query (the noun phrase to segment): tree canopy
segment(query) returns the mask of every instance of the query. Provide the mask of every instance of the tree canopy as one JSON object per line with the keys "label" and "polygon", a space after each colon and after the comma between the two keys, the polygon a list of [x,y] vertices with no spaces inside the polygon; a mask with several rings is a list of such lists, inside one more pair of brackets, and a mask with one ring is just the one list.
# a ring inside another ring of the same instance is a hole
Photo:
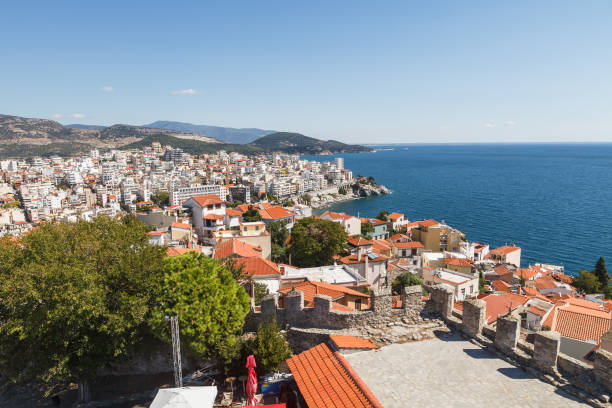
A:
{"label": "tree canopy", "polygon": [[200,358],[216,358],[222,349],[230,348],[236,342],[236,336],[243,327],[245,317],[249,310],[249,299],[247,293],[235,280],[228,268],[215,260],[194,252],[189,252],[177,257],[169,257],[164,260],[165,272],[156,296],[157,303],[153,308],[149,321],[152,329],[156,336],[165,341],[170,341],[171,337],[169,325],[165,320],[165,316],[178,315],[180,327],[181,342],[192,356]]}
{"label": "tree canopy", "polygon": [[584,270],[579,271],[579,276],[574,278],[571,284],[578,289],[586,293],[595,293],[599,292],[601,288],[601,284],[596,274],[595,273]]}
{"label": "tree canopy", "polygon": [[275,262],[287,262],[286,250],[287,240],[290,234],[290,233],[286,226],[287,222],[283,220],[279,221],[275,221],[270,223],[266,226],[267,231],[271,233],[271,242],[272,246],[271,250],[272,260]]}
{"label": "tree canopy", "polygon": [[169,193],[166,191],[160,191],[162,190],[155,192],[151,197],[151,201],[153,201],[157,206],[161,207],[169,205]]}
{"label": "tree canopy", "polygon": [[291,241],[288,250],[291,257],[292,264],[301,267],[309,267],[333,264],[333,257],[346,249],[346,244],[348,240],[348,235],[342,226],[335,222],[308,217],[301,219],[294,224],[291,233]]}
{"label": "tree canopy", "polygon": [[594,273],[597,277],[603,289],[604,288],[609,284],[610,279],[611,279],[606,267],[604,258],[600,257],[597,262],[595,266]]}
{"label": "tree canopy", "polygon": [[141,338],[153,300],[156,284],[163,272],[163,248],[149,245],[145,225],[130,217],[116,220],[100,215],[93,222],[61,223],[46,223],[24,235],[18,243],[6,238],[0,239],[0,370],[9,381],[41,381],[49,386],[63,381],[83,381],[94,376],[98,370],[129,355]]}
{"label": "tree canopy", "polygon": [[374,228],[372,224],[368,222],[366,223],[362,223],[361,226],[361,234],[364,238],[369,239],[373,238],[372,237],[372,233],[374,232]]}
{"label": "tree canopy", "polygon": [[388,221],[388,212],[384,210],[381,210],[376,217],[379,220],[384,221]]}
{"label": "tree canopy", "polygon": [[249,206],[247,210],[242,215],[243,221],[246,222],[255,222],[263,220],[258,210],[253,207],[254,206]]}

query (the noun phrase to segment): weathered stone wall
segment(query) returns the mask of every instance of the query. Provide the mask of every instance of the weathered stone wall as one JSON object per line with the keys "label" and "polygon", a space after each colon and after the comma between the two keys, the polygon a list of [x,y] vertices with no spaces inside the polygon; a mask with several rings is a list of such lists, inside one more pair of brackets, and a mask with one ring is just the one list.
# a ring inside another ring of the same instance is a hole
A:
{"label": "weathered stone wall", "polygon": [[597,382],[602,385],[607,392],[612,393],[612,353],[602,349],[599,349],[595,356],[594,365],[594,375]]}
{"label": "weathered stone wall", "polygon": [[533,360],[536,367],[542,371],[548,373],[556,373],[557,362],[560,346],[560,335],[558,332],[548,331],[535,332],[534,341],[534,353]]}
{"label": "weathered stone wall", "polygon": [[486,309],[486,302],[478,299],[471,299],[463,303],[462,326],[462,331],[468,335],[474,337],[480,335],[483,329]]}
{"label": "weathered stone wall", "polygon": [[280,326],[286,326],[302,328],[343,329],[380,326],[402,320],[417,324],[422,323],[422,316],[436,310],[430,303],[422,301],[421,286],[405,287],[402,293],[402,309],[392,308],[392,298],[390,289],[376,290],[371,296],[371,309],[361,311],[342,311],[334,310],[332,300],[329,296],[321,295],[314,295],[314,307],[304,308],[303,293],[299,291],[292,291],[285,296],[285,308],[279,308],[277,295],[267,295],[262,302],[260,313],[251,312],[246,319],[245,326],[246,330],[255,330],[259,323],[275,319]]}
{"label": "weathered stone wall", "polygon": [[518,320],[511,317],[502,317],[497,319],[496,336],[495,334],[494,343],[497,348],[503,351],[515,351],[520,331],[520,323]]}

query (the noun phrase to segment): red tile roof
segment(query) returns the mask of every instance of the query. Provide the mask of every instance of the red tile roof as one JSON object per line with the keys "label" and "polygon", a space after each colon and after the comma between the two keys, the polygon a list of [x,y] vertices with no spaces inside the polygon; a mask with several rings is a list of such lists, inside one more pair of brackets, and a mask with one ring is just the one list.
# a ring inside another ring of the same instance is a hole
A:
{"label": "red tile roof", "polygon": [[256,276],[277,275],[281,275],[278,266],[273,262],[265,259],[258,256],[259,257],[243,258],[239,258],[235,259],[235,264],[244,266],[244,274],[247,276]]}
{"label": "red tile roof", "polygon": [[262,219],[273,220],[277,220],[293,216],[295,215],[295,213],[284,208],[279,206],[269,206],[269,207],[258,210],[262,218]]}
{"label": "red tile roof", "polygon": [[377,349],[378,347],[370,340],[357,337],[353,336],[343,335],[330,335],[330,340],[335,344],[337,348],[364,349]]}
{"label": "red tile roof", "polygon": [[531,306],[528,310],[528,312],[537,315],[541,317],[545,315],[547,312],[546,310],[539,308],[535,306]]}
{"label": "red tile roof", "polygon": [[358,258],[358,254],[354,254],[347,256],[339,258],[338,261],[344,264],[350,264],[365,263],[365,258],[368,257],[368,262],[382,262],[388,260],[389,258],[385,256],[379,254],[373,253],[378,256],[377,257],[373,259],[369,258],[367,254],[363,254],[360,261]]}
{"label": "red tile roof", "polygon": [[401,249],[416,248],[423,248],[423,244],[421,242],[417,241],[410,241],[406,242],[395,242],[393,245],[397,248]]}
{"label": "red tile roof", "polygon": [[486,320],[489,325],[497,320],[498,316],[507,314],[510,309],[514,310],[520,305],[519,302],[513,300],[507,297],[499,295],[488,295],[481,298],[486,302]]}
{"label": "red tile roof", "polygon": [[191,229],[191,225],[190,224],[175,222],[174,221],[171,225],[171,228],[188,229],[188,230]]}
{"label": "red tile roof", "polygon": [[428,228],[428,227],[432,227],[438,225],[440,223],[433,219],[427,219],[429,220],[418,221],[418,223],[420,226]]}
{"label": "red tile roof", "polygon": [[521,277],[526,280],[530,280],[534,278],[539,272],[528,268],[519,268],[516,272],[516,276],[520,279]]}
{"label": "red tile roof", "polygon": [[398,219],[405,216],[401,213],[397,213],[395,212],[388,215],[387,218],[392,221],[396,221]]}
{"label": "red tile roof", "polygon": [[235,238],[233,238],[222,242],[218,244],[213,248],[214,258],[218,260],[227,258],[233,255],[244,258],[261,257],[261,248],[248,244]]}
{"label": "red tile roof", "polygon": [[202,253],[202,249],[200,248],[196,249],[188,248],[184,248],[169,247],[166,251],[166,255],[169,256],[179,256],[191,251],[195,252]]}
{"label": "red tile roof", "polygon": [[204,207],[210,205],[222,204],[223,202],[217,195],[211,194],[206,194],[208,195],[203,195],[191,197],[194,201],[195,201],[202,207]]}
{"label": "red tile roof", "polygon": [[473,266],[472,262],[468,259],[460,258],[445,258],[444,261],[447,265],[455,266],[460,267],[471,267]]}
{"label": "red tile roof", "polygon": [[208,214],[204,216],[203,219],[212,220],[220,220],[224,218],[224,216],[223,215],[213,214]]}
{"label": "red tile roof", "polygon": [[534,281],[535,283],[535,287],[540,291],[546,289],[552,289],[557,288],[557,286],[554,281],[554,280],[546,278],[539,278]]}
{"label": "red tile roof", "polygon": [[490,250],[489,254],[504,255],[506,255],[513,252],[521,249],[520,247],[516,246],[502,246],[497,248]]}
{"label": "red tile roof", "polygon": [[314,295],[319,294],[327,295],[334,299],[340,298],[346,294],[365,298],[369,298],[369,295],[357,291],[343,286],[324,282],[309,281],[305,281],[296,284],[290,287],[279,289],[278,292],[285,294],[290,292],[294,289],[297,291],[303,291],[305,304],[307,298],[314,299]]}
{"label": "red tile roof", "polygon": [[558,307],[553,311],[554,315],[551,326],[551,330],[559,332],[563,336],[583,341],[592,340],[598,342],[603,334],[611,329],[612,316],[609,312],[595,310],[578,306],[568,304]]}
{"label": "red tile roof", "polygon": [[511,285],[501,280],[496,280],[491,283],[491,284],[496,291],[510,292],[510,291],[512,287]]}
{"label": "red tile roof", "polygon": [[382,405],[348,363],[339,353],[333,353],[329,346],[323,343],[288,359],[287,363],[302,394],[309,408],[366,408],[370,407],[382,408]]}
{"label": "red tile roof", "polygon": [[231,217],[238,217],[242,215],[242,212],[236,209],[232,208],[226,208],[226,214]]}
{"label": "red tile roof", "polygon": [[357,246],[364,246],[373,245],[373,241],[360,237],[351,237],[348,242],[350,245]]}

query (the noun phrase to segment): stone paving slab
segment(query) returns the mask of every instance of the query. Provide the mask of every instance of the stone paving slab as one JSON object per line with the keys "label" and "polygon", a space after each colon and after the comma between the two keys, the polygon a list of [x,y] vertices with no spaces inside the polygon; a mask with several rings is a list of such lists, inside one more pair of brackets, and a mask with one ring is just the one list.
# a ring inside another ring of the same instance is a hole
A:
{"label": "stone paving slab", "polygon": [[551,385],[541,381],[530,374],[498,358],[493,354],[463,339],[457,334],[423,341],[390,345],[374,351],[367,351],[346,355],[347,359],[385,408],[422,407],[534,407],[583,407],[588,405]]}

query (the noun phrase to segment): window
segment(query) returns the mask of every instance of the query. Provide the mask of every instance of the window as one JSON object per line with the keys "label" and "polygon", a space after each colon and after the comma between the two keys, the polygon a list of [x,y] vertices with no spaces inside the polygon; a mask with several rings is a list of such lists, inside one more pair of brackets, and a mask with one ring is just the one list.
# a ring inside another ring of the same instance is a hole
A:
{"label": "window", "polygon": [[461,290],[462,296],[465,296],[466,290],[467,289],[463,288]]}
{"label": "window", "polygon": [[361,310],[361,299],[356,299],[354,303],[355,305],[355,310]]}

